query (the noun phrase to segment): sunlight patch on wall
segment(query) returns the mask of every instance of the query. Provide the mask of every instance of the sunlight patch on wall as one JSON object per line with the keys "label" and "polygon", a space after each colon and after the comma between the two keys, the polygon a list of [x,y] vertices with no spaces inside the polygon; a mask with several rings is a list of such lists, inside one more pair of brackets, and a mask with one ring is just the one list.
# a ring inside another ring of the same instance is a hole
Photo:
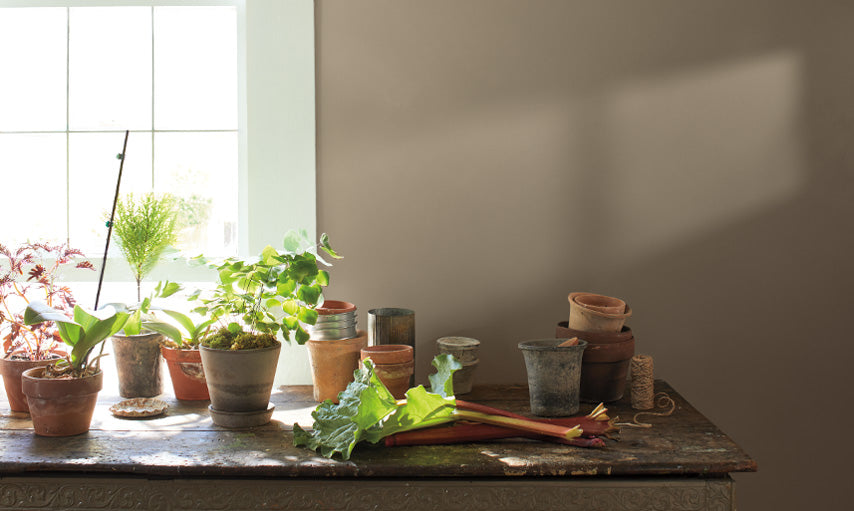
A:
{"label": "sunlight patch on wall", "polygon": [[600,220],[609,233],[603,239],[606,254],[619,254],[620,260],[650,257],[689,238],[726,226],[780,204],[795,195],[805,182],[804,137],[799,128],[802,96],[802,60],[796,52],[786,52],[651,78],[623,85],[609,94],[605,103],[605,164],[600,178],[602,199],[607,205]]}

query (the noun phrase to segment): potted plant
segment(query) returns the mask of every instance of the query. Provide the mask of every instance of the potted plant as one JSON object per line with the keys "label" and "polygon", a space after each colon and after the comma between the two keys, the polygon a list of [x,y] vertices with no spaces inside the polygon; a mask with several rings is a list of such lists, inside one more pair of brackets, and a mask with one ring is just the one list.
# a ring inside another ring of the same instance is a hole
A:
{"label": "potted plant", "polygon": [[64,313],[41,302],[33,302],[27,306],[24,314],[25,324],[35,325],[47,322],[54,322],[62,340],[71,350],[71,354],[47,366],[29,369],[22,374],[22,389],[27,397],[36,435],[46,436],[70,436],[88,431],[99,392],[103,383],[103,375],[99,363],[100,356],[90,359],[91,352],[100,343],[121,329],[129,316],[125,313],[116,311],[109,307],[94,313],[86,311],[77,304],[73,310],[73,317],[69,317]]}
{"label": "potted plant", "polygon": [[[217,322],[218,327],[201,340],[201,356],[211,400],[210,411],[215,424],[228,427],[248,427],[267,423],[273,413],[269,401],[281,345],[276,335],[280,332],[289,342],[292,335],[299,344],[304,344],[310,337],[303,324],[313,325],[317,319],[316,305],[321,301],[322,289],[329,281],[329,273],[318,268],[319,257],[305,248],[305,234],[288,233],[284,241],[284,250],[280,251],[268,246],[263,249],[258,257],[250,259],[231,258],[213,266],[218,271],[219,281],[211,293],[203,297],[198,292],[190,297],[202,303],[193,311]],[[329,245],[328,237],[323,234],[319,246],[332,257],[339,258]]]}
{"label": "potted plant", "polygon": [[[160,346],[164,337],[158,330],[143,327],[144,320],[153,320],[149,315],[150,298],[141,299],[141,282],[153,269],[161,259],[165,250],[176,241],[178,210],[177,203],[170,194],[159,195],[148,193],[139,197],[129,194],[117,201],[113,229],[117,244],[132,271],[137,287],[137,305],[129,307],[117,303],[113,306],[131,315],[123,330],[112,338],[113,351],[119,379],[120,395],[124,397],[152,397],[162,393]],[[159,294],[161,290],[159,283],[154,294]]]}
{"label": "potted plant", "polygon": [[76,302],[69,287],[60,285],[56,282],[60,271],[70,267],[94,270],[90,262],[74,260],[83,253],[66,245],[52,245],[44,243],[26,243],[13,250],[0,243],[0,255],[5,257],[9,267],[0,271],[0,336],[3,346],[3,355],[0,359],[0,368],[11,410],[19,412],[28,412],[29,408],[21,386],[21,374],[28,369],[49,364],[65,355],[60,337],[55,325],[48,323],[30,326],[25,324],[23,313],[25,306],[33,300],[40,300],[57,309],[69,313]]}

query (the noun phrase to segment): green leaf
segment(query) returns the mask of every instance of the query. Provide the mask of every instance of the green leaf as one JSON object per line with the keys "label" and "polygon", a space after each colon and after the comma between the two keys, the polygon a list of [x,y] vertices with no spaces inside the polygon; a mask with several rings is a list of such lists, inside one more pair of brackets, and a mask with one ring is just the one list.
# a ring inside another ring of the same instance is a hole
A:
{"label": "green leaf", "polygon": [[[185,330],[188,334],[191,338],[195,333],[196,328],[191,318],[184,314],[176,311],[170,310],[163,310],[162,312],[166,314],[176,320]],[[181,341],[175,341],[179,344],[181,344]]]}
{"label": "green leaf", "polygon": [[322,292],[322,288],[318,285],[313,285],[309,286],[302,286],[298,289],[297,294],[297,298],[308,304],[313,305],[317,304]]}
{"label": "green leaf", "polygon": [[166,298],[174,294],[182,289],[181,284],[173,282],[166,281],[164,282],[159,282],[155,291],[155,296],[159,298]]}
{"label": "green leaf", "polygon": [[129,316],[123,327],[124,334],[128,336],[137,335],[142,331],[141,311],[137,309],[134,313]]}
{"label": "green leaf", "polygon": [[302,326],[298,324],[295,333],[295,339],[299,345],[302,345],[310,339],[310,336],[306,330]]}
{"label": "green leaf", "polygon": [[[318,271],[316,260],[304,258],[306,259],[295,260],[291,265],[288,273],[292,279],[301,284],[308,284],[314,281]],[[306,257],[311,254],[305,254]]]}
{"label": "green leaf", "polygon": [[318,314],[316,310],[305,307],[299,307],[298,319],[302,322],[311,325],[315,325],[318,317]]}
{"label": "green leaf", "polygon": [[282,322],[284,329],[292,331],[297,329],[299,325],[298,317],[293,316],[284,317]]}
{"label": "green leaf", "polygon": [[145,329],[157,332],[172,340],[179,345],[182,345],[182,336],[180,331],[174,326],[168,323],[157,321],[145,321],[143,324]]}
{"label": "green leaf", "polygon": [[242,330],[240,325],[236,322],[232,322],[227,325],[227,329],[230,333],[235,334],[239,333]]}
{"label": "green leaf", "polygon": [[329,241],[329,236],[325,233],[323,233],[320,238],[320,247],[328,254],[332,257],[336,259],[342,259],[343,257],[337,254],[332,248]]}
{"label": "green leaf", "polygon": [[276,286],[276,293],[280,296],[286,297],[292,295],[296,288],[297,283],[293,280],[286,277],[284,273],[281,275],[285,276],[284,281],[280,275],[279,281]]}
{"label": "green leaf", "polygon": [[306,241],[306,237],[301,236],[298,232],[291,230],[285,236],[283,242],[283,247],[287,252],[296,253],[301,251],[303,246]]}
{"label": "green leaf", "polygon": [[265,265],[271,266],[275,265],[280,261],[277,261],[278,251],[277,253],[276,249],[269,245],[268,245],[261,251],[261,263]]}
{"label": "green leaf", "polygon": [[316,279],[318,285],[323,286],[328,286],[329,284],[329,272],[328,272],[324,270],[319,270]]}
{"label": "green leaf", "polygon": [[438,371],[430,375],[428,378],[431,384],[431,392],[444,397],[454,397],[452,374],[456,371],[462,369],[462,365],[456,358],[449,354],[440,354],[435,357],[432,362],[433,367]]}
{"label": "green leaf", "polygon": [[285,300],[282,304],[282,308],[287,315],[291,316],[296,316],[300,310],[300,306],[298,300],[289,299],[291,300]]}

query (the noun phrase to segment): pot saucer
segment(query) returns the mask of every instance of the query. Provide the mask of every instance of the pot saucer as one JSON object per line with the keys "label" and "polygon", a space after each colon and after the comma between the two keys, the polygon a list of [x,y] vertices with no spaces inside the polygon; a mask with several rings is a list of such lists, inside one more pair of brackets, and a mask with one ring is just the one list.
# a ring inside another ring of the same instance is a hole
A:
{"label": "pot saucer", "polygon": [[111,406],[110,409],[114,416],[125,418],[145,418],[158,416],[164,414],[169,407],[167,403],[159,399],[151,398],[131,398],[122,401]]}
{"label": "pot saucer", "polygon": [[208,407],[212,421],[217,425],[228,428],[246,428],[264,425],[270,422],[275,406],[269,403],[266,409],[246,412],[232,412],[217,410],[210,405]]}

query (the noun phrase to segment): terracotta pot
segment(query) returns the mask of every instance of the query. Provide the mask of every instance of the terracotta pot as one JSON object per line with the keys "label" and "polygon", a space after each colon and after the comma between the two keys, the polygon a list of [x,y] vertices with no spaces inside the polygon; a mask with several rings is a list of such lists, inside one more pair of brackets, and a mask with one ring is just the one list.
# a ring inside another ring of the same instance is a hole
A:
{"label": "terracotta pot", "polygon": [[606,344],[626,341],[633,338],[633,334],[631,328],[627,326],[623,326],[619,332],[587,332],[569,328],[567,321],[558,322],[555,338],[569,338],[576,337],[587,341],[592,344]]}
{"label": "terracotta pot", "polygon": [[588,309],[597,311],[606,314],[623,314],[626,310],[626,304],[623,300],[616,298],[590,293],[574,293],[576,303]]}
{"label": "terracotta pot", "polygon": [[37,367],[43,367],[52,363],[59,358],[58,356],[52,359],[44,360],[17,359],[4,357],[0,358],[0,374],[2,374],[6,395],[8,399],[11,411],[18,412],[29,412],[29,407],[26,397],[23,393],[22,386],[22,373],[29,369]]}
{"label": "terracotta pot", "polygon": [[531,412],[539,416],[570,416],[578,412],[582,361],[582,356],[588,343],[582,339],[574,346],[557,346],[567,339],[542,339],[522,342],[517,345],[523,354],[527,373]]}
{"label": "terracotta pot", "polygon": [[582,360],[580,392],[580,400],[586,402],[611,402],[621,399],[624,393],[631,359],[635,351],[635,340],[630,328],[624,326],[620,333],[600,333],[582,332],[568,328],[566,322],[562,322],[557,325],[556,338],[564,338],[577,337],[589,343]]}
{"label": "terracotta pot", "polygon": [[577,301],[579,295],[584,295],[585,299],[593,301],[595,299],[591,297],[601,297],[600,303],[611,303],[610,300],[619,300],[613,298],[587,293],[576,293],[569,294],[570,312],[568,323],[569,328],[576,330],[588,332],[619,332],[628,318],[632,315],[632,309],[626,304],[624,312],[615,314],[608,313],[595,309],[588,308]]}
{"label": "terracotta pot", "polygon": [[329,399],[338,404],[338,394],[346,389],[347,385],[354,380],[354,371],[358,368],[360,357],[360,351],[367,346],[367,332],[359,331],[358,336],[350,339],[328,340],[318,340],[312,339],[307,342],[310,363],[312,368],[313,394],[315,400],[319,402]]}
{"label": "terracotta pot", "polygon": [[42,378],[45,368],[37,367],[24,372],[22,376],[22,389],[27,397],[35,433],[42,436],[69,436],[88,432],[97,400],[97,396],[103,385],[103,371],[85,378],[57,379]]}
{"label": "terracotta pot", "polygon": [[410,386],[410,380],[414,371],[413,347],[406,345],[400,345],[389,344],[367,347],[361,350],[361,360],[370,357],[375,367],[375,373],[396,399],[403,399]]}
{"label": "terracotta pot", "polygon": [[162,364],[160,346],[163,336],[156,332],[148,332],[142,334],[131,336],[116,335],[112,337],[113,355],[118,373],[119,389],[120,395],[125,398],[140,397],[153,397],[163,393],[161,368]]}
{"label": "terracotta pot", "polygon": [[176,349],[161,345],[161,353],[167,364],[171,378],[175,397],[180,400],[209,400],[210,398],[201,359],[200,351],[196,349]]}
{"label": "terracotta pot", "polygon": [[447,353],[452,355],[464,366],[453,374],[453,389],[455,395],[465,394],[470,392],[472,388],[474,379],[474,373],[479,363],[478,352],[480,341],[475,339],[464,337],[444,337],[437,340],[438,349],[440,353]]}
{"label": "terracotta pot", "polygon": [[[200,353],[211,401],[211,408],[224,412],[245,412],[252,414],[265,415],[267,412],[281,346],[280,344],[267,348],[244,350],[228,350],[212,349],[204,346],[200,346]],[[217,417],[211,414],[215,424]],[[227,427],[233,427],[230,423]]]}

